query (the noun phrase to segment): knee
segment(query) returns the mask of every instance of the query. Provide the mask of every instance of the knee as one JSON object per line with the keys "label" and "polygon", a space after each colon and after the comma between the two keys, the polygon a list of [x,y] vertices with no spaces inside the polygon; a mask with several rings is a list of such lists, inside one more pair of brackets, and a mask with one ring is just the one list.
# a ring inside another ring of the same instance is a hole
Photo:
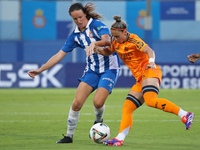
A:
{"label": "knee", "polygon": [[98,109],[102,108],[104,104],[104,100],[99,99],[97,100],[94,99],[93,101],[94,107]]}
{"label": "knee", "polygon": [[75,99],[72,105],[72,110],[76,111],[80,111],[82,107],[82,104],[78,101]]}
{"label": "knee", "polygon": [[145,101],[146,105],[151,107],[151,99],[145,99]]}
{"label": "knee", "polygon": [[94,107],[98,109],[102,108],[104,104],[100,103],[96,102],[98,103],[94,103]]}
{"label": "knee", "polygon": [[147,106],[153,107],[153,104],[155,104],[156,98],[154,98],[147,96],[143,96],[144,98],[144,100]]}
{"label": "knee", "polygon": [[147,85],[149,86],[144,86],[142,89],[143,93],[143,97],[145,102],[147,106],[154,107],[156,104],[157,106],[157,98],[159,90],[158,87],[151,85]]}

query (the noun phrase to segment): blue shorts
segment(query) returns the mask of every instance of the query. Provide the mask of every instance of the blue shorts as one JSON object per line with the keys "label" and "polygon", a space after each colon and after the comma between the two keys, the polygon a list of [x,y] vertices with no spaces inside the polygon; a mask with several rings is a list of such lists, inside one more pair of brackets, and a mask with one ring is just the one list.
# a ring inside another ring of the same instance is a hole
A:
{"label": "blue shorts", "polygon": [[82,77],[78,79],[80,80],[79,81],[85,82],[86,83],[95,89],[93,89],[94,92],[97,88],[102,87],[106,89],[111,93],[113,88],[116,83],[119,76],[120,71],[121,70],[117,69],[108,70],[103,73],[97,73],[89,69],[87,70],[85,70]]}

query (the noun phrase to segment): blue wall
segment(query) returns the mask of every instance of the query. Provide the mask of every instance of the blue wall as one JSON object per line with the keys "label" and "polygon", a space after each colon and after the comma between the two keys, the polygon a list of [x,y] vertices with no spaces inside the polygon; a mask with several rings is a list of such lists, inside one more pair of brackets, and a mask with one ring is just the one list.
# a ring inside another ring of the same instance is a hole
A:
{"label": "blue wall", "polygon": [[[156,58],[156,63],[189,63],[187,59],[187,55],[198,53],[200,53],[200,41],[154,41],[153,44],[153,49],[155,50]],[[198,60],[196,63],[200,63]]]}
{"label": "blue wall", "polygon": [[[31,62],[44,63],[51,57],[59,51],[65,42],[65,40],[46,40],[44,41],[0,41],[0,62]],[[85,62],[85,58],[86,56],[85,51],[79,48],[76,49],[77,53],[76,58],[76,62]],[[60,62],[72,62],[72,53],[68,53],[64,59]]]}
{"label": "blue wall", "polygon": [[[0,62],[31,62],[44,63],[52,56],[58,52],[65,42],[65,40],[46,40],[44,41],[0,41]],[[187,55],[189,55],[192,53],[200,53],[200,41],[154,41],[152,47],[156,54],[156,63],[189,63],[187,59]],[[86,56],[85,51],[81,49],[77,49],[76,52],[76,61],[79,62],[85,62],[85,58]],[[64,59],[60,62],[72,62],[72,53],[68,53]],[[198,60],[197,63],[200,63]]]}

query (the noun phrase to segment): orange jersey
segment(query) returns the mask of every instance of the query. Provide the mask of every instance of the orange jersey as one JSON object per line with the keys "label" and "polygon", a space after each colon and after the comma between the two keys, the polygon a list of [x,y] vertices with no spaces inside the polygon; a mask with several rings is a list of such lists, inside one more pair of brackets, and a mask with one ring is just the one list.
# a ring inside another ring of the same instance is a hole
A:
{"label": "orange jersey", "polygon": [[133,75],[137,81],[139,80],[145,71],[146,69],[146,65],[150,64],[149,63],[149,59],[147,54],[143,52],[142,51],[145,46],[147,46],[147,44],[140,38],[135,34],[130,34],[129,32],[129,36],[126,42],[122,44],[118,43],[115,41],[112,42],[112,48],[110,47],[108,48],[112,51],[117,51],[117,52],[119,56],[127,67],[129,67]]}

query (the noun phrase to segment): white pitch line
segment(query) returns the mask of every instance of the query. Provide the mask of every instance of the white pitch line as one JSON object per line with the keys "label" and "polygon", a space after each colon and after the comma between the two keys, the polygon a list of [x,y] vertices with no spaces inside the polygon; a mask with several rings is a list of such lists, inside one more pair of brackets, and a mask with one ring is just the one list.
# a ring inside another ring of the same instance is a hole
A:
{"label": "white pitch line", "polygon": [[[1,115],[5,115],[3,116],[10,115],[40,115],[47,116],[51,115],[51,116],[55,115],[53,116],[59,115],[59,116],[61,115],[68,116],[68,113],[43,113],[33,112],[35,113],[31,112],[5,112],[5,113],[3,112],[1,113],[0,114]],[[152,117],[168,117],[169,114],[167,113],[165,114],[145,114],[145,116]],[[120,113],[105,113],[104,116],[120,116],[121,118],[122,114]],[[93,116],[96,114],[92,113],[80,113],[80,116]],[[133,116],[144,116],[144,114],[139,114],[133,113]],[[196,120],[198,118],[200,118],[200,116],[195,116]]]}
{"label": "white pitch line", "polygon": [[[8,105],[15,105],[19,106],[17,105],[24,106],[22,105],[27,106],[65,106],[66,108],[66,106],[70,108],[71,106],[71,104],[65,104],[67,105],[59,104],[40,104],[26,103],[21,104],[23,103],[12,103]],[[122,108],[123,105],[106,105],[106,107],[112,108],[112,107],[114,108],[118,107],[116,108]],[[85,105],[82,107],[89,107],[93,108],[93,105]]]}
{"label": "white pitch line", "polygon": [[[18,112],[11,112],[13,113],[9,112],[7,113],[0,113],[0,115],[68,115],[68,113],[40,113],[34,112],[36,113],[28,112],[23,112],[25,113],[21,112],[22,113]],[[96,115],[93,113],[80,113],[80,115],[90,116],[91,115]],[[113,115],[111,116],[116,115],[118,116],[122,114],[121,113],[117,114],[116,113],[114,114],[105,113],[105,115]]]}
{"label": "white pitch line", "polygon": [[[69,107],[70,109],[71,105],[72,104],[65,104],[67,105],[63,104],[65,105],[61,104],[40,104],[26,103],[21,104],[23,103],[12,103],[10,104],[6,104],[9,105],[17,105],[24,106],[22,105],[29,106],[60,106],[58,107],[62,106]],[[108,108],[122,108],[123,107],[123,103],[122,105],[105,105],[107,109]],[[200,107],[184,107],[184,109],[198,109],[196,110],[200,109]],[[142,108],[143,109],[150,108],[148,106],[144,105],[141,107],[140,106],[140,110]],[[84,105],[83,108],[85,107],[89,107],[93,108],[93,105]]]}
{"label": "white pitch line", "polygon": [[[0,123],[6,122],[10,123],[9,122],[11,123],[16,122],[23,122],[21,123],[26,122],[61,122],[64,120],[0,120]],[[164,122],[168,121],[171,122],[175,122],[175,121],[177,122],[181,120],[133,120],[133,122],[153,122],[151,121],[156,122]],[[122,120],[104,120],[104,122],[119,122]],[[84,121],[86,120],[82,121],[84,120],[80,120],[77,122],[94,122],[94,120],[88,120]],[[194,122],[196,122],[200,121],[200,120],[194,120]]]}

